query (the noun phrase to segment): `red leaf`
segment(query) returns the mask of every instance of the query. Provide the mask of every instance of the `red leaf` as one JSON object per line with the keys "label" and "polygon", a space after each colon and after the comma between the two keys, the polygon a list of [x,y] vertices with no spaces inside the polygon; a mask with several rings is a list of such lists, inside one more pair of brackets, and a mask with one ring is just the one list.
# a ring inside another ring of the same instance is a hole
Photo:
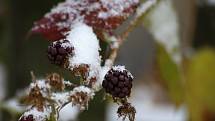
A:
{"label": "red leaf", "polygon": [[108,0],[110,1],[104,0],[68,0],[64,2],[59,4],[58,5],[58,6],[52,9],[52,11],[46,15],[41,19],[39,21],[35,22],[34,26],[32,29],[32,33],[36,33],[41,34],[46,38],[49,40],[54,41],[65,38],[66,34],[71,28],[74,23],[78,21],[79,22],[83,22],[91,26],[95,29],[103,31],[107,31],[109,32],[115,29],[125,21],[135,10],[138,5],[138,0],[118,0],[118,2],[115,0]]}

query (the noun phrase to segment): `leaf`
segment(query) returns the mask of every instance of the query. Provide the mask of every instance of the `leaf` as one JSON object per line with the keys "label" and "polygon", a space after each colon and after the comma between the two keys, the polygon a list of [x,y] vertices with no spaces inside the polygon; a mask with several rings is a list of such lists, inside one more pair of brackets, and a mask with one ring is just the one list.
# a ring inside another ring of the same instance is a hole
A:
{"label": "leaf", "polygon": [[78,22],[83,22],[97,30],[109,32],[115,29],[121,25],[136,9],[139,3],[138,1],[134,0],[130,0],[110,1],[106,2],[105,0],[99,1],[101,0],[67,0],[64,2],[60,3],[41,19],[38,21],[36,21],[31,31],[34,34],[41,34],[46,38],[51,41],[54,41],[65,38],[67,32],[70,31],[73,25]]}
{"label": "leaf", "polygon": [[192,58],[192,59],[189,64],[188,70],[187,73],[187,98],[190,111],[192,120],[195,121],[203,121],[204,113],[206,111],[213,111],[215,114],[215,51],[211,49],[205,49],[200,51]]}
{"label": "leaf", "polygon": [[177,106],[183,102],[184,92],[183,88],[184,90],[182,79],[182,73],[180,72],[181,60],[182,60],[180,48],[180,38],[178,28],[179,30],[178,17],[175,11],[174,12],[173,4],[171,0],[163,0],[158,2],[158,3],[154,8],[154,9],[147,14],[143,21],[145,26],[151,33],[155,40],[157,51],[156,59],[158,70],[157,72],[160,79],[161,79],[162,83],[166,88],[170,98]]}
{"label": "leaf", "polygon": [[183,88],[181,74],[177,65],[172,59],[165,49],[163,45],[159,44],[157,44],[157,59],[156,57],[157,65],[159,70],[159,74],[164,83],[164,84],[167,88],[168,93],[172,101],[177,105],[181,104],[183,101]]}
{"label": "leaf", "polygon": [[157,43],[162,44],[165,49],[168,53],[172,59],[176,64],[180,65],[182,59],[181,55],[180,46],[180,41],[179,28],[178,17],[175,10],[174,9],[173,2],[170,0],[162,0],[158,2],[158,3],[154,8],[153,10],[148,13],[144,19],[144,26],[150,31],[156,42]]}

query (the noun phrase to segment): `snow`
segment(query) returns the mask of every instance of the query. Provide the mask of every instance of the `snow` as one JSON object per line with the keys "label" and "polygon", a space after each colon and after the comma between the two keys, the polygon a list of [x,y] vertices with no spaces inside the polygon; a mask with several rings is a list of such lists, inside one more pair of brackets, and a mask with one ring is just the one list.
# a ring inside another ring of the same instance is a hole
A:
{"label": "snow", "polygon": [[87,97],[93,98],[93,97],[95,94],[92,89],[89,88],[84,86],[80,86],[75,88],[74,88],[72,92],[71,91],[71,95],[76,94],[78,92],[83,92],[87,94],[89,96]]}
{"label": "snow", "polygon": [[139,0],[101,0],[103,7],[108,9],[108,11],[104,12],[104,11],[99,13],[98,17],[100,18],[107,19],[109,17],[115,16],[119,16],[123,14],[124,10],[132,6],[133,5],[135,5],[139,3]]}
{"label": "snow", "polygon": [[76,121],[79,113],[80,113],[80,112],[79,108],[72,105],[72,103],[70,103],[68,104],[61,109],[59,113],[59,121]]}
{"label": "snow", "polygon": [[148,9],[151,8],[151,6],[153,6],[156,2],[157,4],[157,0],[147,0],[147,1],[141,4],[139,8],[138,6],[136,13],[136,17],[139,17],[148,11],[146,10],[150,10]]}
{"label": "snow", "polygon": [[48,83],[46,83],[45,79],[39,79],[41,80],[36,80],[36,82],[32,82],[30,85],[30,88],[28,90],[29,93],[31,89],[37,86],[39,87],[41,94],[42,92],[43,97],[47,97],[48,96],[48,92],[51,87],[50,86]]}
{"label": "snow", "polygon": [[81,65],[88,65],[89,67],[89,80],[91,77],[95,77],[98,75],[100,66],[101,60],[99,53],[100,48],[99,44],[99,40],[98,40],[96,35],[94,34],[93,29],[85,24],[82,23],[78,23],[74,25],[72,30],[70,31],[68,36],[66,39],[70,41],[70,42],[74,48],[74,56],[72,56],[69,60],[71,68],[73,68],[73,69],[78,67]]}
{"label": "snow", "polygon": [[151,32],[154,36],[156,41],[164,46],[169,54],[170,54],[172,59],[178,64],[181,62],[181,54],[179,50],[180,50],[180,45],[179,28],[178,19],[175,11],[172,5],[172,1],[170,0],[166,0],[164,1],[160,1],[158,5],[156,7],[149,15],[150,27],[149,27]]}
{"label": "snow", "polygon": [[124,72],[122,71],[127,71],[128,76],[131,76],[129,77],[134,78],[130,72],[126,69],[125,70],[125,66],[117,65],[119,66],[113,66],[112,69],[117,71]]}
{"label": "snow", "polygon": [[25,106],[21,106],[18,99],[11,99],[7,101],[5,105],[7,109],[8,107],[9,110],[13,110],[17,112],[23,112],[25,110]]}
{"label": "snow", "polygon": [[70,100],[69,99],[70,96],[68,92],[60,92],[58,93],[52,93],[51,98],[51,99],[56,101],[59,106],[61,106],[61,105],[66,103]]}
{"label": "snow", "polygon": [[95,91],[99,91],[102,87],[102,83],[104,79],[105,76],[110,69],[110,67],[109,66],[105,66],[100,69],[99,77],[97,81],[93,86],[93,88]]}
{"label": "snow", "polygon": [[44,111],[38,111],[37,108],[32,108],[23,114],[23,116],[28,117],[26,116],[33,115],[35,121],[47,121],[45,120],[49,119],[51,112],[51,107],[44,107]]}
{"label": "snow", "polygon": [[30,84],[30,88],[35,88],[33,87],[37,86],[41,89],[45,89],[50,88],[50,86],[47,82],[46,84],[46,81],[43,79],[39,80],[35,80],[37,81]]}

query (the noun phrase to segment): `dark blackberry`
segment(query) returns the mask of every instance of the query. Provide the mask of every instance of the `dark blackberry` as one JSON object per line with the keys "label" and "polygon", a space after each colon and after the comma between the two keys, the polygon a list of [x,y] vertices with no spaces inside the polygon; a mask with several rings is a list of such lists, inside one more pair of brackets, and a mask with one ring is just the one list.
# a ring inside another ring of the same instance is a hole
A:
{"label": "dark blackberry", "polygon": [[29,115],[26,117],[27,116],[23,116],[18,120],[21,121],[34,121],[33,115]]}
{"label": "dark blackberry", "polygon": [[106,92],[110,94],[114,97],[122,98],[129,97],[131,92],[133,77],[129,71],[124,68],[124,66],[116,66],[114,67],[107,72],[107,74],[106,74],[104,79],[102,85]]}
{"label": "dark blackberry", "polygon": [[55,64],[61,66],[66,66],[66,62],[67,62],[69,56],[72,56],[74,48],[72,46],[68,40],[59,40],[61,41],[57,41],[52,43],[48,46],[48,51],[47,49],[48,54],[48,58],[52,64]]}

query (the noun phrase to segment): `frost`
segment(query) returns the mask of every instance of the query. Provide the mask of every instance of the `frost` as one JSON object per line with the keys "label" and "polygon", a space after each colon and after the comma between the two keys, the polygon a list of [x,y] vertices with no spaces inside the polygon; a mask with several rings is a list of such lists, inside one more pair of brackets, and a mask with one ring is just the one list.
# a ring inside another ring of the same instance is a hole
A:
{"label": "frost", "polygon": [[39,80],[35,80],[37,81],[30,84],[30,88],[35,88],[33,87],[37,86],[41,89],[45,89],[50,88],[50,86],[47,82],[46,84],[46,81],[43,79]]}
{"label": "frost", "polygon": [[83,92],[87,94],[90,98],[93,98],[94,94],[95,95],[93,91],[89,88],[84,86],[80,86],[75,88],[74,88],[72,92],[71,91],[71,95],[81,92]]}
{"label": "frost", "polygon": [[47,82],[43,79],[39,80],[35,80],[37,81],[30,84],[30,88],[28,90],[28,94],[31,90],[31,89],[36,87],[37,85],[39,87],[41,94],[42,92],[43,97],[47,97],[49,95],[47,95],[50,88],[51,88],[49,84],[47,83],[45,83]]}
{"label": "frost", "polygon": [[56,101],[58,105],[61,105],[67,103],[69,99],[69,95],[70,96],[68,92],[60,92],[62,93],[58,92],[60,93],[54,93],[51,95],[51,99]]}
{"label": "frost", "polygon": [[112,69],[118,71],[123,72],[123,71],[127,71],[128,77],[129,75],[132,79],[133,78],[132,74],[127,70],[125,68],[125,66],[119,66],[121,65],[117,66],[113,66]]}
{"label": "frost", "polygon": [[117,16],[119,16],[123,14],[124,12],[125,14],[125,10],[130,8],[130,7],[139,3],[139,0],[101,0],[103,7],[108,9],[108,11],[104,12],[105,11],[100,12],[98,16],[101,18],[106,19],[110,17]]}
{"label": "frost", "polygon": [[149,0],[144,3],[139,6],[141,7],[138,7],[136,13],[136,17],[140,17],[140,16],[144,14],[142,13],[144,13],[153,5],[158,1],[156,0]]}
{"label": "frost", "polygon": [[51,112],[51,107],[44,107],[44,111],[38,111],[37,108],[32,108],[23,114],[24,117],[26,117],[30,115],[33,115],[34,120],[37,121],[47,121],[45,120],[49,119]]}
{"label": "frost", "polygon": [[93,31],[91,27],[90,27],[85,24],[81,23],[77,23],[69,33],[69,34],[67,38],[73,46],[74,48],[74,56],[72,56],[69,60],[71,68],[76,68],[80,66],[81,65],[88,65],[89,67],[89,80],[91,77],[95,77],[99,74],[98,73],[100,66],[101,60],[99,54],[100,47],[99,46],[99,41]]}
{"label": "frost", "polygon": [[179,39],[180,41],[179,34],[179,30],[178,19],[176,14],[172,5],[172,1],[170,0],[166,0],[164,1],[160,1],[160,2],[156,8],[149,14],[150,26],[150,30],[154,36],[156,40],[157,41],[163,45],[164,45],[167,51],[171,56],[174,61],[178,64],[180,63],[181,59],[181,55],[179,51],[180,50],[180,46]]}
{"label": "frost", "polygon": [[68,104],[61,109],[59,113],[59,121],[72,121],[70,120],[74,121],[73,120],[75,121],[77,119],[79,112],[80,112],[78,108],[73,106],[72,103],[70,103]]}
{"label": "frost", "polygon": [[105,75],[106,75],[110,68],[109,66],[105,66],[100,69],[99,77],[97,81],[93,86],[93,88],[95,91],[99,91],[102,87],[102,83],[104,79]]}
{"label": "frost", "polygon": [[4,106],[9,109],[12,110],[19,112],[23,112],[25,109],[25,107],[20,105],[19,101],[16,99],[12,99],[8,100]]}

